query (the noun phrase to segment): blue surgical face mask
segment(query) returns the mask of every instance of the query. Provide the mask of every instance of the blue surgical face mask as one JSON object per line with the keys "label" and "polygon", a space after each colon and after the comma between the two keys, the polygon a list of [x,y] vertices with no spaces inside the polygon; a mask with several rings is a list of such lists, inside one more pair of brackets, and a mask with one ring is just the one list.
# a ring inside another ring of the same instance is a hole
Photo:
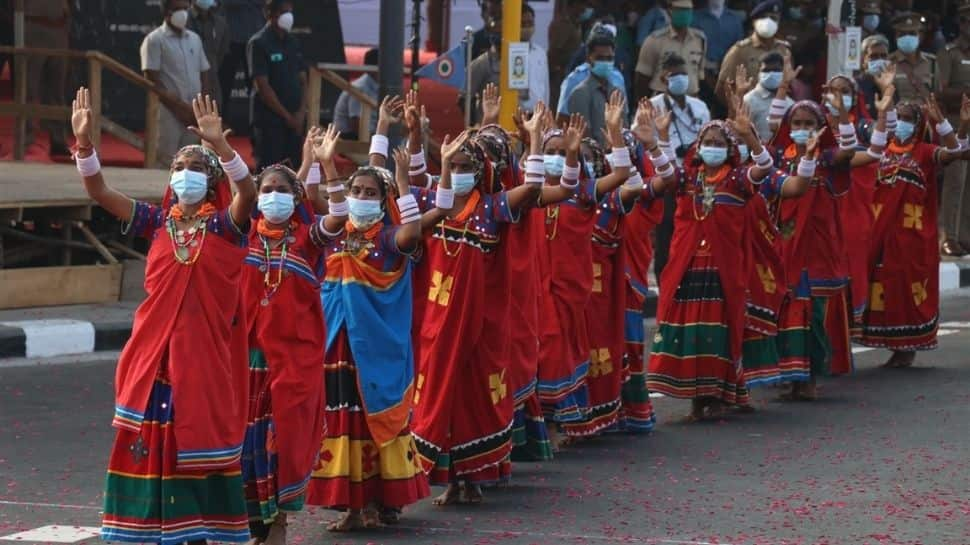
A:
{"label": "blue surgical face mask", "polygon": [[269,193],[261,193],[258,198],[258,209],[270,223],[279,224],[288,220],[293,213],[295,205],[294,196],[288,193],[282,193],[274,191]]}
{"label": "blue surgical face mask", "polygon": [[905,35],[897,38],[896,42],[899,49],[904,53],[910,54],[916,51],[919,45],[919,38],[915,35]]}
{"label": "blue surgical face mask", "polygon": [[812,131],[805,129],[792,129],[790,132],[790,139],[797,144],[803,145],[807,143],[811,135]]}
{"label": "blue surgical face mask", "polygon": [[347,197],[347,201],[349,210],[349,218],[355,227],[365,229],[375,224],[383,218],[384,214],[380,200],[369,200]]}
{"label": "blue surgical face mask", "polygon": [[195,0],[195,6],[201,10],[206,11],[210,9],[215,6],[215,0]]}
{"label": "blue surgical face mask", "polygon": [[900,142],[906,142],[912,137],[915,131],[915,125],[911,122],[899,119],[897,122],[895,132],[896,140]]}
{"label": "blue surgical face mask", "polygon": [[724,147],[704,146],[700,146],[699,155],[706,165],[714,167],[722,165],[726,162],[728,155],[728,149]]}
{"label": "blue surgical face mask", "polygon": [[546,176],[561,176],[563,172],[565,163],[565,156],[546,154],[543,156],[543,160]]}
{"label": "blue surgical face mask", "polygon": [[889,65],[889,61],[886,59],[873,59],[868,61],[867,66],[867,72],[873,76],[877,76],[885,70]]}
{"label": "blue surgical face mask", "polygon": [[474,189],[475,185],[475,174],[471,172],[466,173],[455,173],[451,174],[452,187],[456,195],[461,196],[466,195]]}
{"label": "blue surgical face mask", "polygon": [[186,169],[172,172],[170,179],[170,185],[177,197],[179,202],[185,204],[195,204],[203,200],[208,191],[208,178],[204,173]]}
{"label": "blue surgical face mask", "polygon": [[867,30],[871,32],[875,31],[878,27],[880,22],[880,16],[877,14],[866,14],[863,18],[863,27]]}
{"label": "blue surgical face mask", "polygon": [[681,96],[687,93],[689,86],[689,77],[685,74],[677,74],[669,76],[667,84],[668,90],[672,95]]}
{"label": "blue surgical face mask", "polygon": [[749,155],[749,150],[747,145],[741,142],[738,146],[739,155],[742,162],[748,161],[750,159]]}
{"label": "blue surgical face mask", "polygon": [[598,77],[605,79],[609,77],[612,72],[614,64],[613,61],[594,61],[591,66],[591,70],[592,74]]}
{"label": "blue surgical face mask", "polygon": [[765,89],[773,91],[778,89],[783,80],[783,73],[778,71],[759,72],[759,84]]}

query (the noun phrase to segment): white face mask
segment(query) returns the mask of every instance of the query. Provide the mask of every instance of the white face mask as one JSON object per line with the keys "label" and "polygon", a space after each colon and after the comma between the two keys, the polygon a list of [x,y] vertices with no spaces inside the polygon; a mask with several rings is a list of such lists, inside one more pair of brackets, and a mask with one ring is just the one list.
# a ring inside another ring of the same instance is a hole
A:
{"label": "white face mask", "polygon": [[277,22],[277,26],[282,30],[286,32],[290,32],[294,24],[294,17],[292,12],[285,12],[279,16]]}
{"label": "white face mask", "polygon": [[169,21],[171,25],[175,28],[180,29],[184,29],[188,21],[189,14],[187,10],[181,9],[173,12],[170,17]]}
{"label": "white face mask", "polygon": [[754,29],[758,36],[765,39],[771,39],[776,35],[778,28],[778,23],[769,17],[764,17],[754,21]]}

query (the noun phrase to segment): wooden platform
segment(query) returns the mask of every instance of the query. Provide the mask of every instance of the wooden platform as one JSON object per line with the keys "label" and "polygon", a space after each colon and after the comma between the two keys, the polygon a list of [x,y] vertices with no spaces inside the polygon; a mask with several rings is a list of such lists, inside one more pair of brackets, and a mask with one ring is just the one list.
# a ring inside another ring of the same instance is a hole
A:
{"label": "wooden platform", "polygon": [[[56,217],[60,219],[90,220],[90,208],[97,205],[86,194],[79,174],[73,165],[43,164],[9,161],[1,161],[0,166],[0,221],[21,221],[38,213],[45,217]],[[160,201],[167,185],[168,172],[162,170],[106,167],[103,172],[106,181],[110,186],[135,199],[156,203]]]}
{"label": "wooden platform", "polygon": [[[0,268],[0,309],[117,301],[121,292],[124,267],[85,225],[92,217],[92,209],[98,205],[87,196],[76,168],[72,165],[43,164],[2,160],[0,164],[0,224],[7,235],[15,234],[10,227],[10,221],[39,220],[57,223],[66,241],[71,241],[73,228],[83,231],[88,244],[97,246],[103,258],[98,265],[72,265],[70,248],[64,249],[61,266],[10,268]],[[112,187],[137,200],[159,203],[167,185],[168,172],[161,170],[108,167],[103,170],[106,181]]]}

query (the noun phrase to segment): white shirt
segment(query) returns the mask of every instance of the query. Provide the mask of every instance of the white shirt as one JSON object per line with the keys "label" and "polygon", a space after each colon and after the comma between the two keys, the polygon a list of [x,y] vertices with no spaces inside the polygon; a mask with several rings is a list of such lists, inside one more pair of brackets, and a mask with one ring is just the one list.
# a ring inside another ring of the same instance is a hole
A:
{"label": "white shirt", "polygon": [[[698,98],[686,96],[685,108],[681,108],[673,99],[662,93],[655,96],[649,100],[658,112],[665,113],[669,105],[673,112],[669,135],[670,147],[674,151],[681,146],[691,146],[697,139],[700,128],[711,120],[711,114],[706,104]],[[678,165],[682,162],[678,157]]]}
{"label": "white shirt", "polygon": [[537,102],[541,100],[548,106],[549,102],[549,74],[547,57],[547,53],[545,49],[538,45],[530,43],[530,49],[528,59],[528,77],[529,81],[528,98],[525,98],[525,91],[520,91],[520,97],[519,104],[525,110],[529,111],[533,110]]}
{"label": "white shirt", "polygon": [[140,48],[141,66],[142,70],[157,71],[162,84],[166,89],[185,101],[190,101],[202,91],[201,74],[210,69],[201,38],[196,33],[184,28],[180,34],[163,23],[144,38]]}
{"label": "white shirt", "polygon": [[[743,103],[748,107],[750,117],[757,131],[760,140],[764,143],[769,142],[775,133],[770,126],[769,121],[770,106],[777,92],[763,88],[759,83],[756,87],[743,96]],[[786,111],[795,103],[790,97],[786,97]]]}

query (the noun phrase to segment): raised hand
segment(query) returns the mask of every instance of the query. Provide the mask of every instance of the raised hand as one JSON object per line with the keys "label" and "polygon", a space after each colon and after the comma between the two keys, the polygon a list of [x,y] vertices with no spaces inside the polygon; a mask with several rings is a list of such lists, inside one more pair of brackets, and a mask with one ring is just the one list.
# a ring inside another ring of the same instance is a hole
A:
{"label": "raised hand", "polygon": [[402,176],[407,184],[410,158],[410,154],[405,146],[400,146],[393,149],[392,153],[395,163],[395,167],[396,179],[401,180]]}
{"label": "raised hand", "polygon": [[924,108],[927,119],[934,124],[934,125],[943,121],[944,117],[936,98],[937,97],[932,92]]}
{"label": "raised hand", "polygon": [[823,93],[827,93],[829,102],[833,108],[837,111],[840,119],[844,118],[849,114],[843,100],[843,95],[842,91],[834,87],[824,86],[823,89]]}
{"label": "raised hand", "polygon": [[330,124],[322,135],[316,138],[313,150],[316,159],[324,164],[331,164],[336,154],[336,146],[340,139],[340,133],[333,124]]}
{"label": "raised hand", "polygon": [[542,101],[538,101],[531,116],[523,121],[523,126],[530,135],[535,138],[539,137],[544,127],[544,119],[546,111],[545,105]]}
{"label": "raised hand", "polygon": [[71,122],[73,131],[79,147],[87,147],[91,146],[92,114],[90,108],[90,93],[88,89],[84,87],[80,87],[76,93],[76,97],[72,103],[72,113]]}
{"label": "raised hand", "polygon": [[814,157],[815,154],[822,137],[829,127],[822,127],[821,129],[814,132],[809,138],[806,143],[806,148],[805,157]]}
{"label": "raised hand", "polygon": [[587,124],[582,115],[573,113],[570,117],[568,124],[565,130],[564,136],[567,152],[578,154],[581,148],[581,143],[587,129]]}
{"label": "raised hand", "polygon": [[894,105],[894,100],[895,88],[893,84],[889,84],[886,88],[882,89],[881,97],[876,101],[875,105],[877,109],[877,112],[882,113],[888,112]]}
{"label": "raised hand", "polygon": [[619,90],[614,90],[611,94],[605,107],[605,119],[607,128],[612,132],[617,132],[622,129],[623,117],[623,108],[625,100]]}
{"label": "raised hand", "polygon": [[196,121],[196,125],[188,127],[189,131],[210,144],[216,149],[216,145],[225,142],[230,130],[223,130],[222,120],[219,114],[218,106],[214,100],[208,95],[203,96],[200,92],[197,97],[192,100],[192,106]]}
{"label": "raised hand", "polygon": [[420,134],[422,129],[421,110],[418,100],[418,95],[417,91],[412,89],[407,92],[403,107],[403,113],[405,122],[410,134]]}
{"label": "raised hand", "polygon": [[888,86],[894,83],[897,71],[895,62],[890,62],[883,71],[878,74],[874,79],[877,86],[884,93]]}
{"label": "raised hand", "polygon": [[643,143],[651,143],[656,141],[654,117],[655,112],[652,104],[648,98],[644,97],[640,99],[636,113],[634,123],[631,129],[635,137]]}
{"label": "raised hand", "polygon": [[748,75],[746,65],[742,63],[737,66],[734,82],[734,90],[736,95],[744,96],[749,91],[754,88],[754,79]]}
{"label": "raised hand", "polygon": [[302,159],[304,163],[309,163],[315,161],[314,146],[316,141],[320,136],[322,132],[321,128],[317,126],[312,126],[309,130],[302,146]]}
{"label": "raised hand", "polygon": [[[738,135],[746,144],[756,138],[753,125],[750,114],[750,109],[743,101],[739,101],[735,104],[735,114],[733,119],[727,121],[728,125],[736,135]],[[738,96],[734,98],[738,100]]]}
{"label": "raised hand", "polygon": [[470,134],[468,130],[466,129],[453,140],[450,139],[450,135],[447,135],[441,145],[440,151],[443,165],[449,164],[451,158],[459,152],[459,151],[469,138]]}
{"label": "raised hand", "polygon": [[488,124],[497,122],[499,118],[501,102],[501,97],[498,86],[493,83],[488,83],[483,92],[481,101],[482,109],[482,124]]}
{"label": "raised hand", "polygon": [[379,116],[378,123],[385,126],[389,126],[400,122],[403,110],[404,102],[398,95],[384,97],[379,107]]}
{"label": "raised hand", "polygon": [[795,68],[793,68],[791,56],[790,54],[784,57],[785,59],[783,69],[783,77],[782,86],[786,89],[788,89],[793,81],[797,78],[802,70],[802,65]]}

